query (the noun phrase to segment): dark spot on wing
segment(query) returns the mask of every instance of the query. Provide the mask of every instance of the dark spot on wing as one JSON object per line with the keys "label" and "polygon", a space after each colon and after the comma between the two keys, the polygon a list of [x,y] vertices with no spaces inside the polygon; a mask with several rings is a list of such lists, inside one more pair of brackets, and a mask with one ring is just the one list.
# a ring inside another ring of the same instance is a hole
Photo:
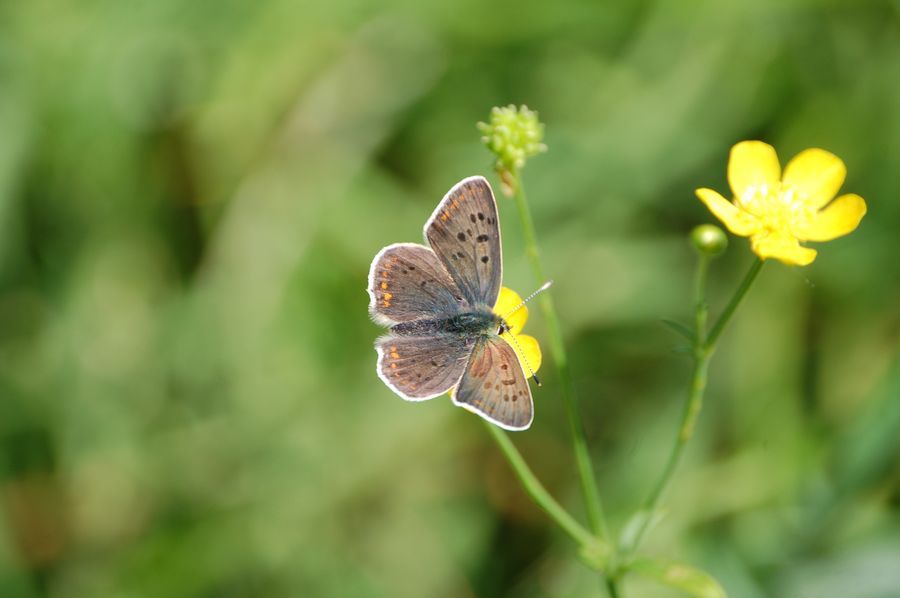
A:
{"label": "dark spot on wing", "polygon": [[489,236],[486,234],[481,234],[476,237],[476,241],[479,242],[486,242],[489,240]]}
{"label": "dark spot on wing", "polygon": [[459,240],[460,241],[465,241],[466,239],[466,237],[465,233],[461,232],[460,231],[457,235],[457,237]]}
{"label": "dark spot on wing", "polygon": [[479,220],[484,221],[485,217],[483,213],[479,212],[477,215]]}
{"label": "dark spot on wing", "polygon": [[508,364],[504,363],[500,366],[502,370],[507,370],[508,368]]}
{"label": "dark spot on wing", "polygon": [[482,256],[481,258],[481,262],[483,263],[487,263],[489,261],[489,257],[487,256]]}
{"label": "dark spot on wing", "polygon": [[467,229],[466,232],[469,237],[473,236],[472,235],[472,233],[471,229]]}

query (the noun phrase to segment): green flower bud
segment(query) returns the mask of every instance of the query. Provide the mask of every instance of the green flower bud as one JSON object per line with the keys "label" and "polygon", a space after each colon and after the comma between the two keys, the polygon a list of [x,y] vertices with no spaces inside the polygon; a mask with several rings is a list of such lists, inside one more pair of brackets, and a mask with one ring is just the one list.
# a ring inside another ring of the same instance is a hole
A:
{"label": "green flower bud", "polygon": [[690,237],[692,244],[697,251],[710,257],[714,257],[719,255],[724,252],[727,247],[728,241],[727,237],[722,229],[712,224],[703,224],[695,227],[691,232]]}
{"label": "green flower bud", "polygon": [[544,125],[539,122],[537,113],[523,105],[518,110],[513,104],[504,108],[496,107],[492,109],[489,123],[478,122],[477,126],[482,135],[481,140],[496,157],[495,168],[504,181],[511,179],[525,165],[527,158],[548,150],[543,141]]}

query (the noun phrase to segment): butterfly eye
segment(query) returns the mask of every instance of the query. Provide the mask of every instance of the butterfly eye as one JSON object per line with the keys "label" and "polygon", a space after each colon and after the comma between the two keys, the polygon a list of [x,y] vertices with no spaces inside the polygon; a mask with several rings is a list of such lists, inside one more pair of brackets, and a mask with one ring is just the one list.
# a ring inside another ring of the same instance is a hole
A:
{"label": "butterfly eye", "polygon": [[500,335],[504,333],[509,331],[509,326],[504,319],[501,318],[499,323],[498,328],[497,334]]}

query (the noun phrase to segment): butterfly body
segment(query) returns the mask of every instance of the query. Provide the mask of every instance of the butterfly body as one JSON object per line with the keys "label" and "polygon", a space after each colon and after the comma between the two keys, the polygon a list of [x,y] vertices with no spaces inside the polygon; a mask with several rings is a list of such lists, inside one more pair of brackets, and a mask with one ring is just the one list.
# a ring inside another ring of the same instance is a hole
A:
{"label": "butterfly body", "polygon": [[450,335],[458,335],[468,339],[473,339],[486,334],[497,335],[504,323],[501,317],[495,314],[486,306],[478,306],[441,318],[417,320],[395,324],[390,329],[391,333],[401,336]]}
{"label": "butterfly body", "polygon": [[389,327],[389,333],[375,341],[378,354],[377,373],[389,388],[408,401],[423,401],[450,392],[454,403],[506,429],[521,430],[529,427],[533,417],[532,399],[526,373],[515,350],[500,334],[511,330],[502,317],[493,311],[501,291],[502,263],[499,225],[496,202],[489,185],[483,177],[470,177],[458,183],[445,195],[423,229],[427,245],[400,243],[385,247],[374,257],[369,275],[370,314],[375,321]]}

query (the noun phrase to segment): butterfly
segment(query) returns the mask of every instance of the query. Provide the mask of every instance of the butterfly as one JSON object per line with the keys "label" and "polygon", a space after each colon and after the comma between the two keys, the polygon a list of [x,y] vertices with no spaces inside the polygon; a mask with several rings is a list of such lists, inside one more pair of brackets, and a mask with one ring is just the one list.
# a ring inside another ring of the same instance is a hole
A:
{"label": "butterfly", "polygon": [[391,329],[376,341],[377,374],[386,385],[402,398],[411,401],[424,401],[450,392],[454,403],[507,430],[526,430],[533,422],[533,402],[525,367],[515,349],[501,334],[516,342],[505,319],[493,311],[501,290],[502,270],[501,239],[496,200],[486,178],[475,176],[459,181],[442,199],[424,226],[426,244],[398,243],[385,247],[374,257],[368,277],[369,311],[374,321]]}

